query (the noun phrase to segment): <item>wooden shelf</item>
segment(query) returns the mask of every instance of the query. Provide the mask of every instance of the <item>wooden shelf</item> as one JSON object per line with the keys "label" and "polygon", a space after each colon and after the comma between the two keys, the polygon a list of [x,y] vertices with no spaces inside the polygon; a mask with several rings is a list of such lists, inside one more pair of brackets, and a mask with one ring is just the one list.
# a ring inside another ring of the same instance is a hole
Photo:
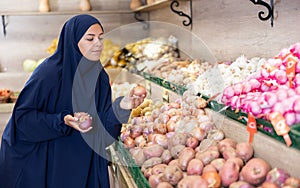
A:
{"label": "wooden shelf", "polygon": [[146,12],[159,9],[165,7],[169,2],[170,4],[171,0],[159,0],[161,1],[157,1],[152,4],[148,5],[145,5],[138,8],[132,11],[135,12]]}
{"label": "wooden shelf", "polygon": [[[160,9],[168,5],[170,4],[168,3],[170,3],[174,0],[158,0],[152,4],[148,5],[145,5],[138,8],[132,11],[135,12],[146,12],[154,10]],[[188,0],[177,0],[180,1],[190,1]]]}
{"label": "wooden shelf", "polygon": [[130,10],[103,10],[95,11],[79,11],[75,10],[73,11],[53,11],[47,12],[29,11],[9,12],[1,12],[0,15],[5,16],[31,16],[48,15],[67,15],[84,14],[130,14],[134,12]]}

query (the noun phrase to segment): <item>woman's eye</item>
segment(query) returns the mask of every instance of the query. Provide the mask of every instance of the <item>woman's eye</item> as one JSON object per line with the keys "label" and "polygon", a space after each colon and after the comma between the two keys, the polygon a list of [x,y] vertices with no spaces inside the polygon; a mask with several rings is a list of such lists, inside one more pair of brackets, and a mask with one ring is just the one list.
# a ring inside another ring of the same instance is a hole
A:
{"label": "woman's eye", "polygon": [[93,41],[93,38],[86,38],[87,41]]}

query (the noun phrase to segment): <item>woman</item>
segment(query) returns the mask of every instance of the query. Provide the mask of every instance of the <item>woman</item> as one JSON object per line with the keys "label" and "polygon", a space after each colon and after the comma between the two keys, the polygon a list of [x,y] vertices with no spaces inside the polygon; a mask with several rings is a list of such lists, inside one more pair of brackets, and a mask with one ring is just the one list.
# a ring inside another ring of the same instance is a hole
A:
{"label": "woman", "polygon": [[[88,15],[79,15],[72,18],[65,23],[61,32],[57,49],[55,53],[47,59],[35,70],[18,97],[11,117],[3,133],[0,156],[0,188],[41,188],[45,187],[64,188],[82,188],[86,187],[95,188],[100,187],[105,188],[109,187],[107,164],[105,157],[105,148],[109,145],[120,135],[121,123],[127,122],[131,109],[136,107],[143,102],[145,95],[135,96],[132,89],[127,96],[118,98],[112,104],[111,99],[111,90],[108,77],[99,60],[103,46],[102,42],[103,30],[102,26],[96,18]],[[87,112],[93,117],[92,127],[86,130],[79,129],[78,119],[74,117],[74,112]]]}

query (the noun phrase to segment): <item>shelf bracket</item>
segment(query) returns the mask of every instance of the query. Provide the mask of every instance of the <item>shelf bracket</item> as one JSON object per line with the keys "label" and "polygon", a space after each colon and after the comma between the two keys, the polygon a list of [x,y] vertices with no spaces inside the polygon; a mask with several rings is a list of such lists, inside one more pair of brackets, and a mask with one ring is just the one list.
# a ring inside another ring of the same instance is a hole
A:
{"label": "shelf bracket", "polygon": [[267,3],[262,0],[249,0],[256,5],[261,5],[267,8],[268,10],[268,12],[267,16],[264,17],[265,12],[264,11],[260,11],[258,14],[259,19],[263,21],[265,21],[269,19],[270,19],[271,23],[271,27],[273,27],[274,15],[274,0],[270,0],[270,4]]}
{"label": "shelf bracket", "polygon": [[5,15],[1,15],[2,19],[2,24],[4,37],[6,37],[6,28],[7,24],[5,19]]}
{"label": "shelf bracket", "polygon": [[175,7],[179,7],[179,2],[177,0],[173,0],[170,5],[170,7],[172,11],[180,16],[186,17],[188,19],[186,20],[185,20],[181,23],[185,26],[191,26],[191,30],[192,28],[192,0],[188,0],[190,1],[190,16],[181,11],[175,10],[174,6]]}
{"label": "shelf bracket", "polygon": [[[134,16],[136,20],[143,23],[144,24],[146,25],[142,26],[144,27],[142,28],[146,30],[149,29],[149,24],[146,20],[145,22],[145,19],[140,18],[141,14],[141,12],[135,12]],[[147,14],[148,19],[147,17],[148,21],[149,19],[149,14]]]}

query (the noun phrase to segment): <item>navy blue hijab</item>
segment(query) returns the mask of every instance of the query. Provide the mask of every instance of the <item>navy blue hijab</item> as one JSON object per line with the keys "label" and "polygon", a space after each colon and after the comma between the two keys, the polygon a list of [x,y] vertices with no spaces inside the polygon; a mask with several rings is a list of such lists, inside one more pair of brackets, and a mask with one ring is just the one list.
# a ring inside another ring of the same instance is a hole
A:
{"label": "navy blue hijab", "polygon": [[[109,187],[107,164],[105,153],[105,148],[119,136],[122,123],[127,121],[131,111],[121,109],[119,105],[121,98],[116,99],[114,103],[111,102],[111,89],[109,83],[109,77],[99,62],[90,61],[82,56],[78,47],[78,43],[88,28],[94,24],[98,24],[102,27],[97,19],[88,15],[79,15],[72,18],[65,23],[61,32],[57,49],[55,53],[47,59],[35,70],[30,78],[26,83],[17,100],[11,117],[4,131],[1,144],[0,159],[0,188],[22,188],[26,187],[35,188],[51,187],[60,188],[66,187],[79,188],[88,187],[95,188],[100,187],[104,188]],[[76,130],[64,124],[63,118],[67,114],[72,114],[79,111],[89,112],[93,118],[93,130],[86,134],[82,134]]]}

